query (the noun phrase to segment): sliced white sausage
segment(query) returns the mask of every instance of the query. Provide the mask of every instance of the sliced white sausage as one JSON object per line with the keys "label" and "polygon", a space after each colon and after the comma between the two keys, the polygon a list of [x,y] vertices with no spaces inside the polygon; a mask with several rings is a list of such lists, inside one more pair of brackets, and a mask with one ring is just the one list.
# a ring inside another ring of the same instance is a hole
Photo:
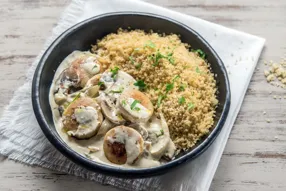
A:
{"label": "sliced white sausage", "polygon": [[111,162],[117,164],[134,164],[141,156],[143,152],[144,146],[144,142],[142,136],[135,130],[129,127],[123,126],[118,126],[108,131],[105,136],[104,139],[103,147],[106,158]]}

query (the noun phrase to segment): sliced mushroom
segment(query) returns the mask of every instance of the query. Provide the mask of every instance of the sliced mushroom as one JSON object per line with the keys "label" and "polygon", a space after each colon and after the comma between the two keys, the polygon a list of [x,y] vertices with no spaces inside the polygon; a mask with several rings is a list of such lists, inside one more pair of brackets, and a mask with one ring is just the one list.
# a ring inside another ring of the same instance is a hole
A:
{"label": "sliced mushroom", "polygon": [[76,86],[81,87],[81,88],[85,87],[87,83],[90,79],[93,76],[101,72],[103,72],[103,69],[98,61],[94,55],[83,52],[78,52],[77,55],[76,59],[73,60],[69,68],[66,69],[66,75],[68,75],[70,79],[71,75],[74,79],[77,75],[77,82]]}
{"label": "sliced mushroom", "polygon": [[129,89],[125,91],[124,91],[119,98],[119,102],[118,103],[120,112],[122,113],[123,117],[129,120],[134,123],[139,122],[145,122],[149,120],[153,113],[154,109],[152,104],[149,98],[143,93],[137,90],[133,89]]}
{"label": "sliced mushroom", "polygon": [[175,153],[176,149],[176,147],[173,141],[172,142],[171,138],[166,149],[164,156],[165,156],[170,159],[172,159]]}
{"label": "sliced mushroom", "polygon": [[126,121],[118,111],[118,110],[115,105],[107,96],[103,96],[103,97],[100,103],[101,108],[103,113],[106,118],[115,124],[119,125],[120,124],[124,124]]}
{"label": "sliced mushroom", "polygon": [[79,87],[83,88],[84,87],[91,76],[91,75],[84,70],[81,66],[81,65],[84,61],[84,58],[79,58],[74,60],[69,68],[67,68],[67,72],[69,75],[73,75],[73,76],[77,75],[78,76],[78,80],[76,86]]}
{"label": "sliced mushroom", "polygon": [[101,76],[101,74],[98,74],[94,76],[87,81],[86,86],[87,87],[89,87],[94,86],[99,84]]}
{"label": "sliced mushroom", "polygon": [[163,114],[160,114],[160,121],[158,121],[159,119],[152,118],[152,122],[150,124],[149,129],[148,127],[149,138],[152,143],[152,145],[150,149],[150,152],[153,157],[159,159],[162,157],[166,150],[170,141],[170,136],[168,126],[164,117]]}
{"label": "sliced mushroom", "polygon": [[86,91],[86,95],[93,98],[93,97],[97,97],[99,94],[99,92],[100,86],[96,85],[95,86],[89,87]]}
{"label": "sliced mushroom", "polygon": [[55,104],[56,103],[58,105],[60,105],[64,104],[67,100],[66,94],[65,96],[61,91],[59,92],[54,95]]}
{"label": "sliced mushroom", "polygon": [[104,135],[111,129],[116,126],[118,126],[107,119],[105,118],[102,123],[98,132],[97,135]]}
{"label": "sliced mushroom", "polygon": [[135,123],[128,126],[133,128],[141,134],[144,140],[146,140],[148,136],[148,132],[144,125],[139,123]]}
{"label": "sliced mushroom", "polygon": [[142,136],[135,130],[129,127],[123,126],[118,126],[108,131],[105,136],[104,139],[103,147],[106,158],[111,162],[117,164],[134,164],[141,156],[143,152],[144,146],[144,142]]}
{"label": "sliced mushroom", "polygon": [[86,139],[96,135],[103,120],[103,117],[101,113],[99,105],[92,99],[87,97],[83,97],[75,100],[67,107],[63,114],[63,125],[66,130],[68,135],[80,139]]}
{"label": "sliced mushroom", "polygon": [[83,93],[92,98],[95,97],[97,97],[99,94],[100,87],[97,85],[94,86],[86,87],[75,92],[68,95],[67,96],[68,102],[70,99],[73,100],[73,98],[77,96],[79,93]]}

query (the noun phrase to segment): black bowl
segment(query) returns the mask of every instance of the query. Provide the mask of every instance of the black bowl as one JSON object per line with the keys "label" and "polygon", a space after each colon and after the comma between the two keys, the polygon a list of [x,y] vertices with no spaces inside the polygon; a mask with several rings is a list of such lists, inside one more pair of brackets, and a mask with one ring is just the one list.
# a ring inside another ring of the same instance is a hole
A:
{"label": "black bowl", "polygon": [[[128,177],[137,178],[148,177],[164,173],[171,169],[195,158],[209,147],[213,142],[221,130],[227,117],[230,105],[230,88],[226,70],[220,58],[210,45],[195,31],[183,24],[169,18],[157,15],[147,13],[127,12],[120,12],[101,15],[86,20],[72,27],[66,31],[55,40],[43,55],[39,63],[34,75],[32,87],[32,100],[34,112],[39,124],[48,140],[62,153],[71,160],[80,165],[93,171],[119,177]],[[125,169],[94,162],[82,156],[71,149],[60,137],[56,131],[53,121],[51,109],[49,103],[49,91],[56,69],[65,57],[75,50],[81,50],[85,51],[91,49],[91,44],[95,44],[97,40],[110,33],[116,32],[118,28],[129,29],[141,29],[148,32],[152,30],[155,32],[168,34],[172,33],[180,35],[182,42],[190,44],[195,49],[201,49],[207,54],[207,58],[211,65],[212,71],[217,75],[216,79],[217,81],[219,106],[217,108],[217,113],[214,126],[212,127],[211,132],[200,141],[196,146],[185,153],[182,153],[173,160],[163,165],[156,167],[141,169]]]}

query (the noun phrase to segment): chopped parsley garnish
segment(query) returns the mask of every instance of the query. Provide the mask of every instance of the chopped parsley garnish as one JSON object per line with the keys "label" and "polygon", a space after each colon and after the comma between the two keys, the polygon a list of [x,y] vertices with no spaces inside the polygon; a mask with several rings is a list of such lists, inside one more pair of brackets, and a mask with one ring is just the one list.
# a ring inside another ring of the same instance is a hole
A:
{"label": "chopped parsley garnish", "polygon": [[151,58],[153,62],[153,66],[157,66],[158,65],[160,60],[166,57],[158,51],[157,51],[155,55],[151,55],[150,58]]}
{"label": "chopped parsley garnish", "polygon": [[134,110],[136,111],[140,111],[140,108],[139,107],[135,107]]}
{"label": "chopped parsley garnish", "polygon": [[166,95],[160,95],[158,98],[157,103],[157,105],[159,108],[162,102],[162,100],[166,98]]}
{"label": "chopped parsley garnish", "polygon": [[135,48],[134,51],[139,51],[141,49],[139,48]]}
{"label": "chopped parsley garnish", "polygon": [[95,64],[92,69],[93,70],[98,67],[96,64]]}
{"label": "chopped parsley garnish", "polygon": [[98,85],[99,86],[104,85],[104,82],[100,82],[99,80]]}
{"label": "chopped parsley garnish", "polygon": [[192,51],[196,53],[203,59],[207,58],[206,57],[206,54],[200,49],[196,49],[198,50],[194,50]]}
{"label": "chopped parsley garnish", "polygon": [[147,47],[151,47],[149,48],[155,49],[156,46],[155,45],[152,41],[148,41],[144,46],[144,48]]}
{"label": "chopped parsley garnish", "polygon": [[118,73],[119,68],[116,66],[112,69],[110,69],[111,73],[112,73],[111,77],[113,78],[117,78],[116,77]]}
{"label": "chopped parsley garnish", "polygon": [[139,103],[141,102],[137,100],[134,100],[131,105],[130,107],[132,111],[133,109],[134,111],[135,106]]}
{"label": "chopped parsley garnish", "polygon": [[136,87],[137,85],[140,91],[144,91],[146,89],[146,85],[143,80],[139,80],[135,82],[134,84]]}
{"label": "chopped parsley garnish", "polygon": [[164,133],[163,129],[162,128],[160,131],[160,134],[156,134],[157,138],[165,134]]}
{"label": "chopped parsley garnish", "polygon": [[174,84],[174,81],[178,79],[179,78],[181,77],[178,75],[176,75],[172,81],[173,81]]}
{"label": "chopped parsley garnish", "polygon": [[78,93],[74,98],[71,103],[75,101],[79,98],[80,98],[81,93]]}
{"label": "chopped parsley garnish", "polygon": [[166,98],[167,97],[167,93],[173,89],[174,87],[174,82],[179,78],[181,77],[178,75],[177,75],[172,79],[172,83],[166,84],[166,87],[165,94],[159,96],[158,100],[157,101],[157,106],[160,107],[162,100]]}
{"label": "chopped parsley garnish", "polygon": [[181,84],[179,88],[180,91],[184,91],[186,87],[186,84]]}
{"label": "chopped parsley garnish", "polygon": [[135,62],[134,57],[133,56],[129,56],[129,59],[133,65]]}
{"label": "chopped parsley garnish", "polygon": [[140,69],[141,68],[141,64],[137,63],[134,58],[133,56],[129,56],[129,59],[134,66],[135,64],[135,66],[136,69]]}
{"label": "chopped parsley garnish", "polygon": [[183,97],[180,97],[178,101],[180,103],[178,104],[182,104],[185,103],[186,99],[185,101],[185,97],[181,96]]}
{"label": "chopped parsley garnish", "polygon": [[142,64],[136,63],[135,67],[137,70],[141,68]]}
{"label": "chopped parsley garnish", "polygon": [[174,62],[173,52],[166,54],[168,55],[163,55],[160,51],[159,53],[159,48],[156,53],[157,54],[154,54],[148,57],[153,61],[153,66],[157,66],[158,65],[160,60],[164,58],[165,59],[167,59],[170,63],[174,65],[175,60]]}
{"label": "chopped parsley garnish", "polygon": [[122,100],[122,102],[121,102],[123,106],[126,106],[127,105],[126,100]]}
{"label": "chopped parsley garnish", "polygon": [[201,72],[198,66],[196,68],[196,72],[198,73],[202,73]]}
{"label": "chopped parsley garnish", "polygon": [[122,93],[124,89],[122,86],[120,89],[116,90],[111,90],[110,93]]}
{"label": "chopped parsley garnish", "polygon": [[188,108],[187,109],[188,111],[193,108],[194,108],[194,104],[190,102],[189,104],[188,102]]}
{"label": "chopped parsley garnish", "polygon": [[166,87],[166,93],[167,93],[173,89],[174,87],[174,83],[170,83],[172,84],[167,84]]}
{"label": "chopped parsley garnish", "polygon": [[177,75],[177,77],[176,75],[172,81],[172,83],[166,85],[166,93],[167,93],[173,89],[174,88],[174,84],[175,80],[177,80],[180,76]]}
{"label": "chopped parsley garnish", "polygon": [[173,52],[169,53],[168,53],[166,57],[167,60],[173,65],[174,65],[174,61]]}

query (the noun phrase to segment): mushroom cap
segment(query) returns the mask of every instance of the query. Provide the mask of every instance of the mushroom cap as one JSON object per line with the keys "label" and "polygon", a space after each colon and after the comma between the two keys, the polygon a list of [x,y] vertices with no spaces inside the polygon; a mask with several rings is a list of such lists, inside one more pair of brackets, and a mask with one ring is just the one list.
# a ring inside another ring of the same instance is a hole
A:
{"label": "mushroom cap", "polygon": [[164,117],[162,113],[160,113],[160,125],[161,129],[159,131],[156,127],[152,129],[149,129],[149,134],[156,133],[155,135],[157,138],[156,142],[152,143],[152,145],[150,149],[150,152],[153,157],[158,158],[158,159],[162,157],[166,151],[170,141],[171,141],[168,126]]}
{"label": "mushroom cap", "polygon": [[123,124],[126,122],[126,121],[118,111],[118,110],[115,105],[116,104],[113,104],[111,100],[109,100],[105,95],[101,100],[100,105],[103,113],[105,117],[113,123],[118,125]]}

